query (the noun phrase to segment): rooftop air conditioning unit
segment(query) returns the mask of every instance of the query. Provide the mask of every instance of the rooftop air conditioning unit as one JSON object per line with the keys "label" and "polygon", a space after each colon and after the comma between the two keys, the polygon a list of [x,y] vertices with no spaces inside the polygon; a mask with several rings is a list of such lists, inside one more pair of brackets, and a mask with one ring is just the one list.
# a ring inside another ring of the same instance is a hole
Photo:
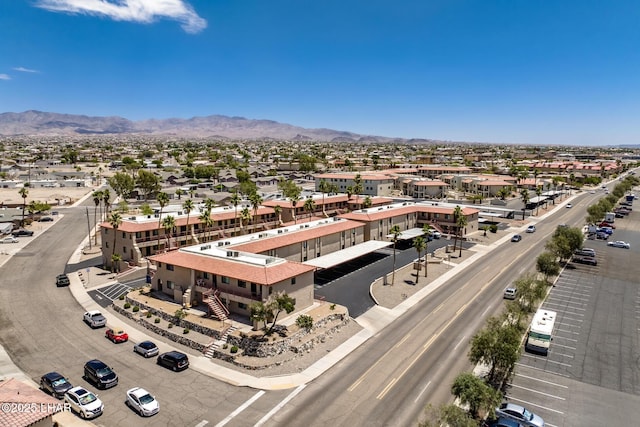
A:
{"label": "rooftop air conditioning unit", "polygon": [[219,242],[218,241],[217,246],[219,246],[219,247],[224,245],[224,242]]}
{"label": "rooftop air conditioning unit", "polygon": [[134,215],[133,217],[129,217],[129,220],[136,220],[136,218]]}
{"label": "rooftop air conditioning unit", "polygon": [[279,229],[278,232],[278,234],[280,234],[284,231],[283,230]]}
{"label": "rooftop air conditioning unit", "polygon": [[304,228],[309,228],[309,226],[307,223]]}

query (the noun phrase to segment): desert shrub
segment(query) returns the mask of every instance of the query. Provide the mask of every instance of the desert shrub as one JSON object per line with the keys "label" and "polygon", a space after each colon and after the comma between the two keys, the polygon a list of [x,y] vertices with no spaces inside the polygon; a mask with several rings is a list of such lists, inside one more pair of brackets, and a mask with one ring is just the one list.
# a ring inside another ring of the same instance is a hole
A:
{"label": "desert shrub", "polygon": [[190,331],[190,329],[188,328],[184,328],[183,333],[184,334],[188,334]]}
{"label": "desert shrub", "polygon": [[125,308],[123,309],[129,309],[131,306],[131,304],[127,302],[126,302],[123,307]]}
{"label": "desert shrub", "polygon": [[296,320],[296,324],[301,328],[303,328],[308,331],[312,330],[313,324],[313,317],[308,315],[302,315],[298,316]]}
{"label": "desert shrub", "polygon": [[136,305],[136,306],[133,307],[133,312],[138,312],[140,309],[140,307]]}
{"label": "desert shrub", "polygon": [[231,347],[230,352],[233,353],[237,353],[239,349],[236,345],[235,345]]}
{"label": "desert shrub", "polygon": [[151,318],[152,317],[152,313],[151,312],[147,312],[146,316],[147,318]]}
{"label": "desert shrub", "polygon": [[158,317],[157,316],[154,320],[154,323],[160,323],[161,319]]}

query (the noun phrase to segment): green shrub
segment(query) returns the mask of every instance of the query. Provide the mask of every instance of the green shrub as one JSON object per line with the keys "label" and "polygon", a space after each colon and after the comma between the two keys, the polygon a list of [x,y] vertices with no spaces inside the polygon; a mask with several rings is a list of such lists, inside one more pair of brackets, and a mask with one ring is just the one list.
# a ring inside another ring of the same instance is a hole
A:
{"label": "green shrub", "polygon": [[336,304],[331,304],[329,308],[331,309],[329,310],[335,310],[336,306]]}
{"label": "green shrub", "polygon": [[152,313],[151,312],[147,312],[146,316],[147,318],[151,318],[152,317]]}
{"label": "green shrub", "polygon": [[302,315],[298,316],[296,320],[296,324],[301,328],[303,328],[308,331],[312,330],[313,324],[313,317],[308,315]]}
{"label": "green shrub", "polygon": [[121,301],[125,299],[125,295],[120,295],[119,297],[119,301],[120,299]]}
{"label": "green shrub", "polygon": [[188,334],[190,331],[190,329],[188,328],[184,328],[183,330],[183,334]]}
{"label": "green shrub", "polygon": [[228,344],[226,343],[224,343],[222,347],[223,349],[227,349],[228,348]]}
{"label": "green shrub", "polygon": [[140,307],[136,305],[136,306],[133,307],[133,312],[138,312],[140,309]]}
{"label": "green shrub", "polygon": [[233,345],[230,350],[230,352],[235,354],[236,353],[238,352],[239,348],[235,345]]}
{"label": "green shrub", "polygon": [[173,326],[173,323],[169,323],[168,327],[169,329],[173,328],[174,324]]}
{"label": "green shrub", "polygon": [[160,323],[161,319],[158,317],[157,316],[154,320],[154,323]]}
{"label": "green shrub", "polygon": [[123,309],[129,309],[131,306],[131,304],[127,302],[126,302],[123,307],[125,308]]}
{"label": "green shrub", "polygon": [[493,233],[497,233],[498,229],[498,226],[494,224],[490,226],[490,231]]}

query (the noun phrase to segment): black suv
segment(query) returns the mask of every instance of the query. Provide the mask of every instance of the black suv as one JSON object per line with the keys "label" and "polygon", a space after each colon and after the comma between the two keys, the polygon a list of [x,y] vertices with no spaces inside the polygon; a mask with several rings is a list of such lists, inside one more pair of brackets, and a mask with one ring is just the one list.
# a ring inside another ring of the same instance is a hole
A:
{"label": "black suv", "polygon": [[12,236],[16,237],[25,236],[33,236],[34,232],[31,230],[22,229],[18,229],[11,232]]}
{"label": "black suv", "polygon": [[59,287],[69,286],[70,285],[70,281],[67,275],[65,274],[61,274],[56,277],[56,286]]}
{"label": "black suv", "polygon": [[188,358],[186,354],[176,351],[171,351],[162,354],[158,356],[157,360],[157,364],[173,370],[174,371],[180,371],[188,368],[189,364]]}
{"label": "black suv", "polygon": [[73,388],[72,384],[62,375],[56,372],[51,372],[42,376],[40,382],[40,387],[41,389],[50,393],[55,397],[60,399],[64,397],[64,394],[72,388]]}
{"label": "black suv", "polygon": [[84,378],[87,380],[92,382],[99,388],[105,389],[116,386],[118,383],[118,376],[113,370],[100,360],[95,359],[87,362],[84,367]]}

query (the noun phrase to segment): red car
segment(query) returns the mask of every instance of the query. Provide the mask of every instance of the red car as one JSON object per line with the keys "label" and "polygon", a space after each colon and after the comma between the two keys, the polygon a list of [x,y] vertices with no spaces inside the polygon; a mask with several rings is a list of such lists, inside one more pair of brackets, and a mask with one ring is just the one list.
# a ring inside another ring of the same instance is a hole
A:
{"label": "red car", "polygon": [[105,333],[105,337],[109,339],[114,343],[122,343],[128,341],[128,335],[124,330],[120,329],[107,329]]}
{"label": "red car", "polygon": [[613,223],[609,223],[609,222],[604,221],[599,224],[599,227],[609,227],[613,229],[617,228],[616,227]]}

